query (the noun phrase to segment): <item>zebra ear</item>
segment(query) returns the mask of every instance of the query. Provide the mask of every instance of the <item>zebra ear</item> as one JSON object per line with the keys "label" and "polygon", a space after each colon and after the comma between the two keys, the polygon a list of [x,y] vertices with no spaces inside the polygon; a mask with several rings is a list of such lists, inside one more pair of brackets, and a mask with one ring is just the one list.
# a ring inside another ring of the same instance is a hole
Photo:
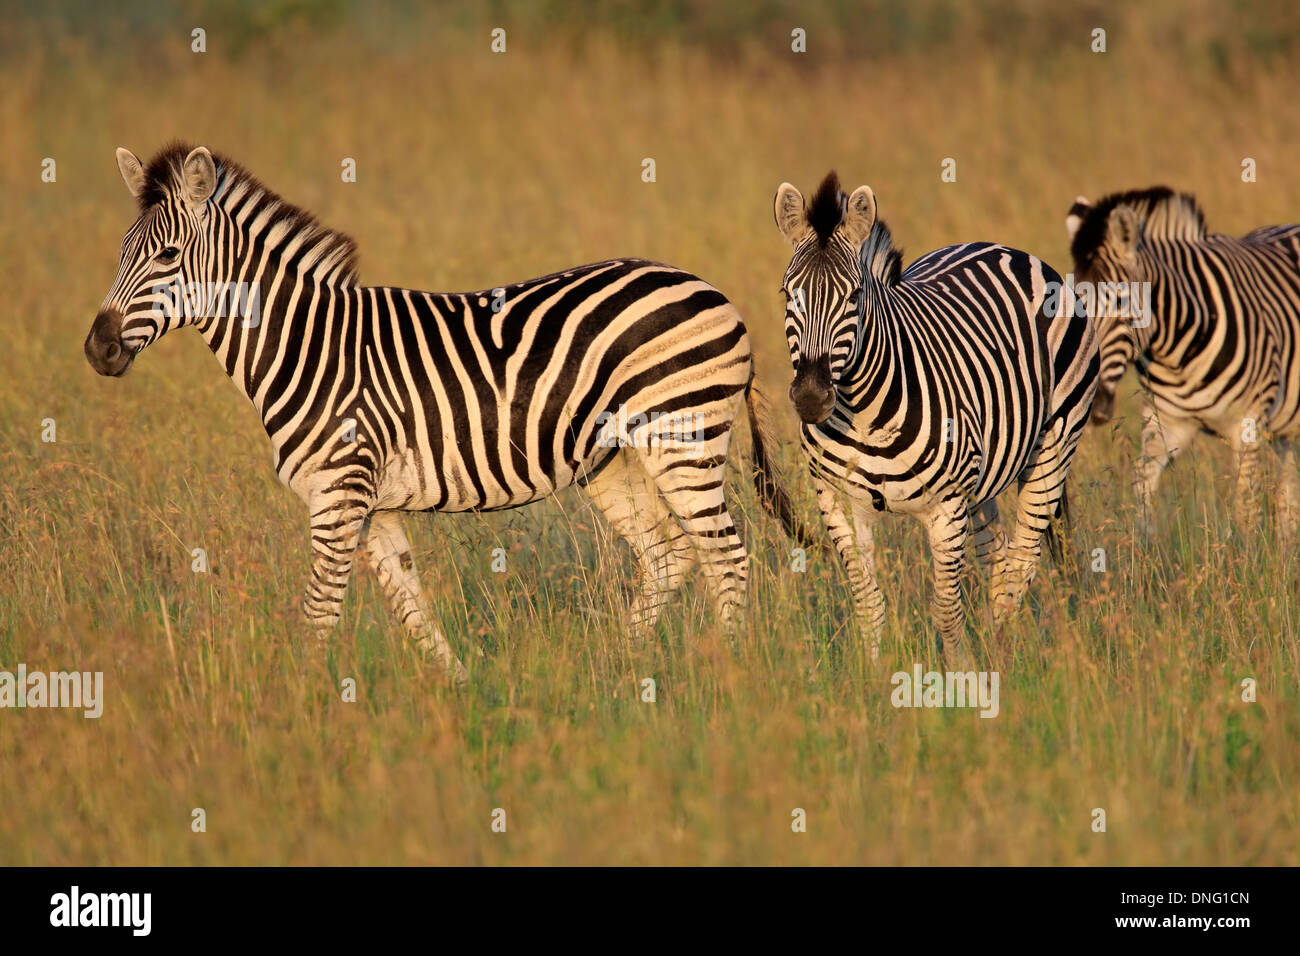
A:
{"label": "zebra ear", "polygon": [[1137,246],[1139,235],[1139,226],[1136,214],[1131,207],[1120,205],[1113,208],[1108,221],[1108,233],[1112,242],[1123,255],[1132,251]]}
{"label": "zebra ear", "polygon": [[1069,238],[1073,240],[1080,226],[1092,208],[1090,201],[1080,194],[1075,200],[1069,211],[1066,220],[1066,227]]}
{"label": "zebra ear", "polygon": [[870,187],[864,185],[859,187],[849,196],[843,222],[843,227],[847,236],[855,245],[863,242],[870,233],[876,221],[877,211],[876,200]]}
{"label": "zebra ear", "polygon": [[197,206],[202,205],[213,193],[216,183],[215,163],[211,154],[205,147],[196,147],[185,159],[182,168],[185,199],[192,205]]}
{"label": "zebra ear", "polygon": [[118,147],[116,151],[116,157],[119,170],[125,184],[132,196],[138,198],[143,190],[146,180],[145,172],[142,164],[136,155],[126,148]]}
{"label": "zebra ear", "polygon": [[806,208],[803,196],[797,188],[788,182],[784,182],[778,187],[774,202],[774,212],[776,224],[784,237],[792,244],[797,245],[809,230]]}

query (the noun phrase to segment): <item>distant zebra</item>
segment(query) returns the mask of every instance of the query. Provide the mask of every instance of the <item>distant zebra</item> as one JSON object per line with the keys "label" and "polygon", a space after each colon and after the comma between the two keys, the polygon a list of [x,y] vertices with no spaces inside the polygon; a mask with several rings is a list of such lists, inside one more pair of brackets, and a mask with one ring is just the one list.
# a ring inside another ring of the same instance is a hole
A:
{"label": "distant zebra", "polygon": [[[1163,471],[1201,430],[1217,435],[1229,444],[1239,459],[1234,507],[1239,524],[1254,524],[1260,510],[1258,486],[1262,447],[1271,439],[1279,442],[1284,461],[1277,517],[1283,539],[1294,540],[1300,515],[1300,267],[1300,225],[1262,227],[1238,239],[1207,232],[1202,211],[1192,196],[1157,187],[1108,195],[1094,206],[1079,196],[1066,218],[1079,282],[1111,283],[1114,294],[1096,299],[1108,307],[1096,318],[1101,337],[1102,370],[1093,421],[1105,422],[1112,416],[1117,383],[1130,363],[1135,365],[1144,390],[1142,452],[1133,476],[1143,525],[1149,527],[1154,494]],[[1132,282],[1149,293],[1150,314],[1131,302]]]}
{"label": "distant zebra", "polygon": [[643,634],[698,558],[722,619],[730,621],[744,604],[748,559],[724,499],[724,471],[733,422],[742,392],[748,400],[759,489],[766,504],[791,521],[788,498],[767,476],[749,339],[738,311],[714,287],[678,269],[639,260],[606,261],[484,292],[440,294],[359,285],[354,243],[272,193],[238,165],[205,149],[171,145],[145,167],[129,150],[117,150],[119,169],[141,212],[123,241],[120,269],[84,344],[89,363],[102,375],[122,376],[139,352],[172,328],[194,325],[261,418],[271,442],[277,474],[309,507],[313,561],[303,609],[323,629],[336,625],[357,548],[363,549],[399,619],[442,666],[463,680],[465,671],[426,608],[399,515],[400,511],[488,511],[524,505],[579,483],[636,552],[642,585],[632,611],[632,628]]}
{"label": "distant zebra", "polygon": [[[874,573],[873,525],[878,511],[915,515],[927,527],[935,580],[933,614],[946,658],[965,658],[959,574],[970,538],[982,563],[991,568],[995,624],[1018,605],[1036,570],[1042,535],[1064,511],[1066,476],[1096,388],[1098,360],[1095,331],[1056,272],[1031,255],[993,243],[970,243],[932,251],[901,271],[902,255],[877,215],[874,193],[863,185],[846,198],[834,171],[825,178],[809,206],[795,187],[784,182],[775,194],[775,222],[795,250],[781,285],[787,300],[785,324],[795,377],[789,394],[802,421],[802,446],[810,462],[822,513],[850,577],[857,614],[875,657],[884,623],[884,601]],[[996,496],[1017,479],[1020,483],[1016,527],[1009,542],[998,530]]]}

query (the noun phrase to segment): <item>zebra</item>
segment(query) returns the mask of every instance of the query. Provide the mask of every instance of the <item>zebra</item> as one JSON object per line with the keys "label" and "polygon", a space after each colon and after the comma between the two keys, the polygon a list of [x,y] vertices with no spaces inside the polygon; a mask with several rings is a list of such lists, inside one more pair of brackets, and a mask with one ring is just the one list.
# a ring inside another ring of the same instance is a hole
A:
{"label": "zebra", "polygon": [[578,484],[634,549],[641,587],[631,606],[631,634],[645,636],[691,567],[700,566],[721,620],[734,625],[743,609],[749,561],[724,497],[725,463],[741,392],[750,412],[756,482],[762,501],[784,521],[795,522],[788,497],[768,468],[766,415],[756,387],[748,333],[737,309],[718,290],[683,270],[639,259],[607,260],[489,290],[452,295],[359,284],[356,243],[275,194],[235,162],[200,146],[173,143],[144,165],[129,149],[116,150],[119,170],[140,211],[125,235],[117,274],[84,343],[87,360],[100,375],[122,376],[142,350],[172,329],[193,325],[260,417],[270,440],[277,477],[309,507],[313,566],[302,609],[323,635],[337,624],[355,555],[362,551],[405,630],[460,684],[467,673],[425,605],[400,512],[481,512],[519,507]]}
{"label": "zebra", "polygon": [[[1113,416],[1116,387],[1129,364],[1135,365],[1143,392],[1141,451],[1132,473],[1142,531],[1150,532],[1155,491],[1164,470],[1201,430],[1226,441],[1238,460],[1233,510],[1239,527],[1253,526],[1262,511],[1258,487],[1263,447],[1274,440],[1283,458],[1277,519],[1282,540],[1293,541],[1300,518],[1300,272],[1300,225],[1265,226],[1238,239],[1208,232],[1202,210],[1193,196],[1159,186],[1108,195],[1094,205],[1080,195],[1070,209],[1066,222],[1077,276],[1110,294],[1096,296],[1102,363],[1093,420],[1103,424]],[[1146,305],[1132,301],[1134,291],[1143,293]]]}
{"label": "zebra", "polygon": [[[966,243],[929,252],[902,270],[902,253],[877,215],[876,196],[864,185],[846,197],[833,170],[807,205],[797,187],[783,182],[775,194],[775,223],[795,250],[782,279],[786,334],[795,375],[788,394],[802,423],[801,444],[812,474],[821,513],[850,579],[856,617],[876,659],[885,619],[885,602],[875,576],[873,528],[877,511],[913,515],[926,527],[933,565],[932,615],[945,659],[967,661],[959,579],[968,540],[991,573],[994,628],[1019,604],[1035,573],[1044,531],[1059,558],[1054,518],[1065,519],[1065,480],[1095,392],[1099,353],[1091,320],[1075,308],[1072,292],[1052,268],[1029,254],[994,243]],[[1016,527],[1009,539],[998,528],[997,494],[1019,480]]]}

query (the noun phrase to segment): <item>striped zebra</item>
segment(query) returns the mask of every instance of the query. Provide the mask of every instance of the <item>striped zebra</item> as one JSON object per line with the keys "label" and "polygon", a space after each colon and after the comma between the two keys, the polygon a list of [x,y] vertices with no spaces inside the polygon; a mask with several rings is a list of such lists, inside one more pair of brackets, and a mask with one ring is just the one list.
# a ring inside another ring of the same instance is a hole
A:
{"label": "striped zebra", "polygon": [[[967,243],[930,252],[902,270],[902,254],[877,216],[876,198],[866,185],[846,197],[832,171],[807,205],[797,188],[784,182],[775,195],[775,222],[795,249],[781,284],[787,302],[785,325],[795,376],[789,393],[802,424],[802,446],[810,465],[821,511],[850,578],[857,617],[876,658],[886,611],[874,570],[874,513],[886,511],[916,516],[927,529],[935,586],[932,609],[945,658],[967,661],[959,578],[967,542],[973,541],[979,562],[991,570],[994,627],[1018,605],[1034,574],[1044,533],[1065,510],[1065,479],[1095,391],[1098,361],[1095,331],[1056,271],[1024,252],[989,243]],[[999,529],[995,495],[1019,481],[1016,527],[1009,540]]]}
{"label": "striped zebra", "polygon": [[399,513],[406,511],[470,512],[506,509],[535,502],[573,484],[581,486],[637,555],[641,584],[630,614],[632,632],[643,636],[692,565],[700,564],[720,616],[730,623],[743,608],[748,558],[724,498],[724,465],[741,394],[748,400],[760,497],[780,516],[792,521],[788,499],[767,471],[748,334],[737,310],[721,293],[693,275],[668,266],[632,259],[601,262],[483,292],[449,295],[359,284],[354,243],[272,193],[243,168],[205,148],[165,147],[146,167],[129,150],[117,150],[119,170],[140,211],[123,240],[119,271],[85,341],[85,355],[100,375],[121,376],[141,351],[172,328],[195,325],[234,383],[257,409],[271,443],[277,475],[309,507],[313,558],[303,610],[323,630],[336,625],[356,552],[362,550],[405,629],[460,682],[466,673],[426,608]]}
{"label": "striped zebra", "polygon": [[[1238,239],[1208,232],[1202,211],[1192,196],[1159,187],[1111,194],[1094,205],[1079,196],[1066,218],[1076,274],[1108,293],[1096,295],[1102,362],[1094,421],[1105,422],[1113,415],[1116,387],[1126,368],[1133,363],[1144,391],[1141,446],[1133,477],[1143,528],[1150,528],[1154,497],[1162,472],[1201,430],[1217,435],[1231,447],[1238,461],[1234,510],[1241,526],[1253,525],[1260,513],[1259,476],[1263,446],[1271,439],[1277,442],[1284,461],[1277,516],[1282,538],[1293,541],[1300,518],[1300,277],[1300,225],[1262,227]],[[1132,302],[1133,292],[1142,293],[1146,304]]]}

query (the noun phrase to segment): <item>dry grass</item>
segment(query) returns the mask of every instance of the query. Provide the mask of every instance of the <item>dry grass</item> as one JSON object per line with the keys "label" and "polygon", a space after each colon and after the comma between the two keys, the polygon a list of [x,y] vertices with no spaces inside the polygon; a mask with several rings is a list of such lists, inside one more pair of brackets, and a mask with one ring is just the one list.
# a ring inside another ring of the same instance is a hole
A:
{"label": "dry grass", "polygon": [[[103,670],[108,698],[100,721],[58,711],[0,711],[0,863],[894,863],[1133,864],[1300,863],[1300,716],[1296,686],[1300,594],[1295,555],[1279,552],[1270,533],[1244,541],[1230,529],[1226,451],[1207,440],[1169,475],[1155,539],[1135,541],[1126,475],[1137,431],[1133,395],[1117,431],[1090,432],[1076,461],[1074,560],[1042,576],[1016,629],[1017,662],[1003,674],[1001,717],[891,708],[887,673],[929,658],[927,555],[916,527],[887,521],[881,550],[892,632],[884,669],[870,671],[848,626],[845,587],[836,569],[787,570],[789,543],[752,503],[738,454],[733,484],[754,558],[753,626],[730,645],[694,590],[668,616],[652,649],[631,651],[619,631],[631,565],[579,495],[504,516],[409,518],[427,588],[474,677],[464,694],[449,694],[404,645],[369,575],[357,576],[335,644],[315,650],[296,612],[309,556],[304,509],[274,478],[261,426],[193,333],[179,333],[154,346],[121,382],[96,378],[80,351],[133,210],[111,158],[117,144],[147,154],[175,135],[231,153],[277,190],[359,239],[364,280],[434,289],[479,288],[613,255],[638,254],[692,269],[727,291],[748,318],[764,382],[779,395],[789,379],[776,288],[787,258],[769,204],[782,179],[810,188],[834,164],[850,186],[869,181],[908,257],[954,240],[995,239],[1027,249],[1068,270],[1063,215],[1074,196],[1163,182],[1197,192],[1215,229],[1232,232],[1300,217],[1300,183],[1293,175],[1299,70],[1252,44],[1250,25],[1197,2],[1132,11],[1125,4],[1018,26],[1002,46],[983,20],[962,23],[941,47],[910,33],[891,54],[889,17],[863,18],[870,49],[811,25],[809,57],[790,55],[785,22],[748,27],[725,49],[661,31],[634,47],[624,32],[573,35],[536,17],[511,30],[507,55],[489,55],[486,29],[471,16],[368,22],[318,36],[291,20],[260,38],[208,14],[209,54],[188,52],[188,18],[149,33],[19,23],[0,67],[0,268],[7,294],[0,378],[0,667]],[[1109,54],[1087,52],[1091,25],[1111,25]],[[510,551],[509,575],[490,574],[488,553],[499,545]],[[191,573],[192,547],[207,549],[213,572]],[[1237,681],[1258,679],[1259,703],[1242,704]],[[1108,550],[1109,573],[1087,571],[1092,548]],[[809,833],[790,833],[791,808],[808,810]],[[639,702],[639,679],[657,680],[658,703]],[[340,183],[341,158],[357,159],[358,183]],[[1107,808],[1108,833],[1090,832],[1091,808]],[[43,156],[58,160],[58,183],[39,181]],[[492,808],[507,808],[508,833],[489,831]],[[1239,181],[1244,156],[1258,160],[1259,182]],[[340,702],[342,678],[357,678],[358,703]],[[191,808],[206,808],[208,832],[190,833]],[[957,158],[958,182],[940,183],[942,158]],[[640,181],[642,158],[656,158],[658,182]],[[58,443],[39,441],[44,418],[57,420]]]}

